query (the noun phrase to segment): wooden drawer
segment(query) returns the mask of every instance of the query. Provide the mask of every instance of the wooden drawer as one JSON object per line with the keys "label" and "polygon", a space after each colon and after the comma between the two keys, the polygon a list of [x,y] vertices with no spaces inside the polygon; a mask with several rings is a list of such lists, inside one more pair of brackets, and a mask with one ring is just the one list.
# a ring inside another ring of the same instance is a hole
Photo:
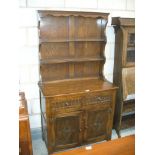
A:
{"label": "wooden drawer", "polygon": [[110,92],[92,92],[94,93],[90,93],[85,96],[84,99],[83,107],[86,108],[91,108],[92,106],[92,109],[95,105],[96,109],[98,106],[99,108],[102,107],[111,107],[113,98],[113,94]]}
{"label": "wooden drawer", "polygon": [[47,110],[49,114],[56,112],[64,113],[72,111],[80,110],[82,106],[83,98],[82,96],[74,95],[70,96],[72,95],[68,96],[60,96],[52,99],[52,98],[47,99],[47,102],[49,106],[48,106],[49,108]]}
{"label": "wooden drawer", "polygon": [[113,92],[94,92],[88,93],[90,92],[80,95],[62,96],[47,99],[48,106],[47,107],[47,113],[51,114],[56,112],[65,113],[67,112],[80,110],[90,108],[90,109],[96,107],[94,108],[108,107],[112,107],[113,99]]}
{"label": "wooden drawer", "polygon": [[49,98],[47,101],[49,105],[47,110],[49,110],[49,114],[51,112],[59,112],[57,111],[64,112],[68,112],[74,110],[81,110],[81,108],[91,107],[95,106],[95,107],[97,106],[102,107],[100,106],[110,107],[112,105],[113,97],[113,93],[111,92],[95,92],[91,93],[85,93],[84,95],[80,95],[64,96],[60,96],[56,98]]}

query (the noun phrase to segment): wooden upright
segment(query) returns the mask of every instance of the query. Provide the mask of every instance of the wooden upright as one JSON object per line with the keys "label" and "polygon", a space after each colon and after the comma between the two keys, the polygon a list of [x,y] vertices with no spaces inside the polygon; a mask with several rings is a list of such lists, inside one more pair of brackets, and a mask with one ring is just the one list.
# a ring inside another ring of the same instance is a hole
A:
{"label": "wooden upright", "polygon": [[28,112],[27,106],[27,102],[25,98],[25,94],[24,92],[20,92],[19,95],[19,155],[33,155],[32,144],[31,134],[30,127]]}
{"label": "wooden upright", "polygon": [[40,95],[42,127],[43,138],[48,149],[49,154],[53,152],[86,144],[103,140],[110,140],[111,138],[113,117],[115,104],[114,105],[116,89],[112,84],[105,80],[103,73],[103,69],[105,61],[104,50],[106,43],[106,38],[105,31],[108,19],[108,14],[106,13],[85,12],[53,11],[38,11],[39,18],[39,22],[38,26],[39,30],[39,38],[40,42],[39,47],[40,71],[40,80],[39,84],[40,90]]}
{"label": "wooden upright", "polygon": [[114,26],[115,32],[115,53],[114,68],[113,81],[115,85],[119,87],[116,97],[115,115],[114,118],[114,128],[115,128],[117,132],[119,137],[120,137],[120,130],[126,128],[133,127],[135,124],[135,19],[133,18],[127,18],[113,17],[112,20],[112,25]]}

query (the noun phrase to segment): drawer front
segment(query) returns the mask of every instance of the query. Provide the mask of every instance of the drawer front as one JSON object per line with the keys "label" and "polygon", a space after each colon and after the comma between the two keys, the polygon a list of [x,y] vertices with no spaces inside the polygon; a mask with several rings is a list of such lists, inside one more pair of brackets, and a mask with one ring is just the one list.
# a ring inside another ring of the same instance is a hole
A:
{"label": "drawer front", "polygon": [[113,93],[112,91],[108,91],[106,92],[94,92],[86,93],[82,95],[78,95],[62,96],[47,99],[47,103],[48,105],[46,110],[48,114],[59,113],[63,113],[80,110],[90,108],[90,109],[96,107],[94,108],[107,107],[112,107],[113,99]]}
{"label": "drawer front", "polygon": [[85,99],[83,105],[84,108],[89,107],[87,108],[91,107],[90,108],[95,106],[96,107],[102,107],[100,106],[107,107],[111,107],[113,99],[113,95],[112,92],[96,92],[98,93],[94,92],[96,93],[92,92],[94,93],[89,93],[89,94],[85,96]]}
{"label": "drawer front", "polygon": [[51,107],[46,110],[49,110],[48,113],[60,112],[60,113],[64,112],[64,113],[77,110],[81,110],[82,106],[83,98],[84,97],[78,96],[74,95],[76,96],[62,96],[51,99],[50,99],[47,101],[49,105],[48,107]]}

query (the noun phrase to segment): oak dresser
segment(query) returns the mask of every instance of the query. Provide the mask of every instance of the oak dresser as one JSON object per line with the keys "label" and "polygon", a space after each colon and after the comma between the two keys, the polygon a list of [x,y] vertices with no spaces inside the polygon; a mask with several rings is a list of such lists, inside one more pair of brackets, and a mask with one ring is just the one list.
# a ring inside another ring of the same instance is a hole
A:
{"label": "oak dresser", "polygon": [[110,140],[111,136],[115,103],[115,99],[116,87],[105,79],[103,74],[105,60],[106,60],[104,53],[106,42],[106,38],[105,31],[108,20],[108,13],[84,12],[60,11],[43,11],[38,11],[39,48],[40,72],[40,79],[39,83],[40,93],[40,99],[42,127],[42,135],[47,147],[49,154],[61,150],[78,146],[103,140]]}

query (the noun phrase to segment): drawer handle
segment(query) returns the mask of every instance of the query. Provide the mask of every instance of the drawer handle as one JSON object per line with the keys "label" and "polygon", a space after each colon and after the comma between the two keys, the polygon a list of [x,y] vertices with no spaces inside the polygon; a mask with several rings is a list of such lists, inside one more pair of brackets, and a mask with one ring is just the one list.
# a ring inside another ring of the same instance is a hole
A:
{"label": "drawer handle", "polygon": [[64,104],[67,106],[70,104],[67,102]]}
{"label": "drawer handle", "polygon": [[51,118],[50,121],[52,124],[54,120],[54,118]]}
{"label": "drawer handle", "polygon": [[108,112],[111,113],[112,111],[112,109],[109,109]]}
{"label": "drawer handle", "polygon": [[88,129],[88,126],[85,126],[85,129]]}
{"label": "drawer handle", "polygon": [[100,101],[102,100],[101,97],[96,98]]}

